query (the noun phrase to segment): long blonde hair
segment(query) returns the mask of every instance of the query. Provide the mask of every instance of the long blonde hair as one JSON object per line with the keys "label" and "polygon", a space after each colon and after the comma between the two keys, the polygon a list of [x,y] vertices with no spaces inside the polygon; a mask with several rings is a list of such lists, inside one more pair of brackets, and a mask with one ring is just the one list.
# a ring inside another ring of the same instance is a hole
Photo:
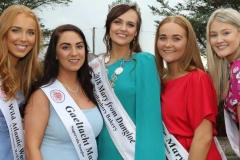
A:
{"label": "long blonde hair", "polygon": [[[5,10],[0,17],[0,73],[0,77],[2,85],[1,85],[6,95],[8,100],[12,98],[17,98],[16,95],[17,91],[19,91],[26,97],[28,97],[31,91],[31,87],[34,81],[36,81],[38,77],[41,73],[41,66],[38,60],[38,56],[40,52],[42,45],[42,35],[39,23],[37,18],[33,11],[27,7],[22,5],[12,5]],[[7,42],[7,33],[13,22],[16,16],[21,13],[26,15],[30,17],[34,20],[36,24],[35,33],[36,38],[35,43],[33,47],[29,53],[24,57],[20,59],[16,67],[12,67],[9,57]]]}
{"label": "long blonde hair", "polygon": [[[207,62],[208,70],[209,74],[213,81],[217,96],[218,102],[219,102],[225,98],[227,94],[228,88],[228,79],[229,75],[228,70],[227,64],[228,66],[228,61],[224,58],[218,57],[216,53],[213,50],[210,44],[210,26],[213,21],[216,20],[220,22],[227,23],[232,25],[236,27],[240,33],[240,13],[237,11],[233,9],[229,8],[221,8],[213,12],[209,19],[207,24],[206,35],[206,41],[207,39],[206,48]],[[234,61],[239,58],[240,58],[240,46],[235,56],[234,57]]]}
{"label": "long blonde hair", "polygon": [[169,22],[175,23],[182,27],[186,32],[187,42],[184,55],[181,58],[179,64],[180,69],[179,67],[180,72],[188,71],[186,72],[188,72],[198,68],[204,70],[200,55],[200,51],[198,45],[195,33],[192,27],[192,26],[188,20],[182,16],[178,15],[174,15],[176,16],[169,16],[163,19],[160,23],[158,27],[156,32],[155,43],[155,54],[158,70],[161,79],[161,81],[165,73],[164,72],[164,61],[162,57],[160,56],[158,51],[157,44],[159,37],[159,33],[160,27],[167,23],[171,23]]}

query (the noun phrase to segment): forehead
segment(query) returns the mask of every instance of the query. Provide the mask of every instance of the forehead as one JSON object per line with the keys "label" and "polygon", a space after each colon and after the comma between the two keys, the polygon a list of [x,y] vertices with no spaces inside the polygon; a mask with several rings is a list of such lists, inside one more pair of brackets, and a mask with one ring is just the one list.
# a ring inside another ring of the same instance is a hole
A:
{"label": "forehead", "polygon": [[176,34],[181,35],[186,35],[186,31],[179,25],[173,22],[169,22],[164,24],[159,28],[159,34],[174,35],[178,35]]}
{"label": "forehead", "polygon": [[116,17],[125,21],[130,21],[136,23],[137,23],[138,19],[138,15],[137,15],[136,11],[135,11],[132,9],[129,10],[118,17]]}
{"label": "forehead", "polygon": [[226,29],[237,29],[237,27],[231,24],[223,22],[217,20],[213,20],[210,25],[210,32],[213,31],[220,31]]}
{"label": "forehead", "polygon": [[35,29],[37,24],[36,23],[34,19],[30,16],[23,13],[18,13],[20,14],[17,14],[12,23],[11,27],[15,26],[16,27],[28,29]]}
{"label": "forehead", "polygon": [[79,42],[83,42],[83,41],[82,37],[75,32],[73,31],[67,31],[63,32],[62,34],[60,34],[59,38],[58,43],[64,43],[62,42],[68,43],[72,43],[74,44]]}

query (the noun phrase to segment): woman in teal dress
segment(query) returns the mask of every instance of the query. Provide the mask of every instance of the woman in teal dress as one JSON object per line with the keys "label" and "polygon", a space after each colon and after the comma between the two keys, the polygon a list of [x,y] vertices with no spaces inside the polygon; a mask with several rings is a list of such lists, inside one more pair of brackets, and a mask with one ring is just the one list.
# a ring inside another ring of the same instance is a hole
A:
{"label": "woman in teal dress", "polygon": [[138,5],[129,1],[124,2],[113,2],[109,7],[109,11],[105,25],[106,31],[104,39],[107,49],[106,54],[102,55],[90,62],[94,70],[95,96],[104,119],[105,123],[101,132],[98,138],[98,144],[99,160],[115,160],[130,159],[141,160],[165,159],[163,136],[161,121],[160,98],[160,83],[158,76],[154,55],[147,52],[142,52],[139,42],[139,36],[141,24],[141,19]]}

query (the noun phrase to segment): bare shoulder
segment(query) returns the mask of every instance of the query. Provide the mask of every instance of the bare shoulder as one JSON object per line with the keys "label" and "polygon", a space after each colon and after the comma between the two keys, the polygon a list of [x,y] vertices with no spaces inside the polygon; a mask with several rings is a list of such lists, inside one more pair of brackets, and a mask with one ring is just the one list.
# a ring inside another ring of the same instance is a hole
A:
{"label": "bare shoulder", "polygon": [[49,101],[47,97],[44,92],[40,89],[37,90],[31,94],[31,95],[28,101],[27,108],[32,107],[49,108]]}

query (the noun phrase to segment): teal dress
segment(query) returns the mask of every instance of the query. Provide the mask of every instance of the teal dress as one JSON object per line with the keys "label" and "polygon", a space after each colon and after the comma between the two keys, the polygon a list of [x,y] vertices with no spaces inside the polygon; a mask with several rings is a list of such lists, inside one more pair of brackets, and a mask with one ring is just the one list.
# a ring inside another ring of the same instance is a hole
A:
{"label": "teal dress", "polygon": [[[166,159],[164,149],[163,134],[162,127],[162,123],[160,100],[160,84],[156,67],[155,59],[153,55],[145,52],[133,54],[134,60],[125,63],[123,67],[124,71],[119,75],[118,74],[117,79],[115,82],[114,92],[120,101],[122,105],[136,126],[136,137],[135,156],[135,160],[153,160],[157,159],[162,160]],[[120,154],[114,144],[104,123],[103,128],[97,140],[98,144],[98,160],[124,160]],[[109,80],[117,67],[118,68],[123,60],[122,58],[116,62],[108,67],[109,74],[107,75]]]}

